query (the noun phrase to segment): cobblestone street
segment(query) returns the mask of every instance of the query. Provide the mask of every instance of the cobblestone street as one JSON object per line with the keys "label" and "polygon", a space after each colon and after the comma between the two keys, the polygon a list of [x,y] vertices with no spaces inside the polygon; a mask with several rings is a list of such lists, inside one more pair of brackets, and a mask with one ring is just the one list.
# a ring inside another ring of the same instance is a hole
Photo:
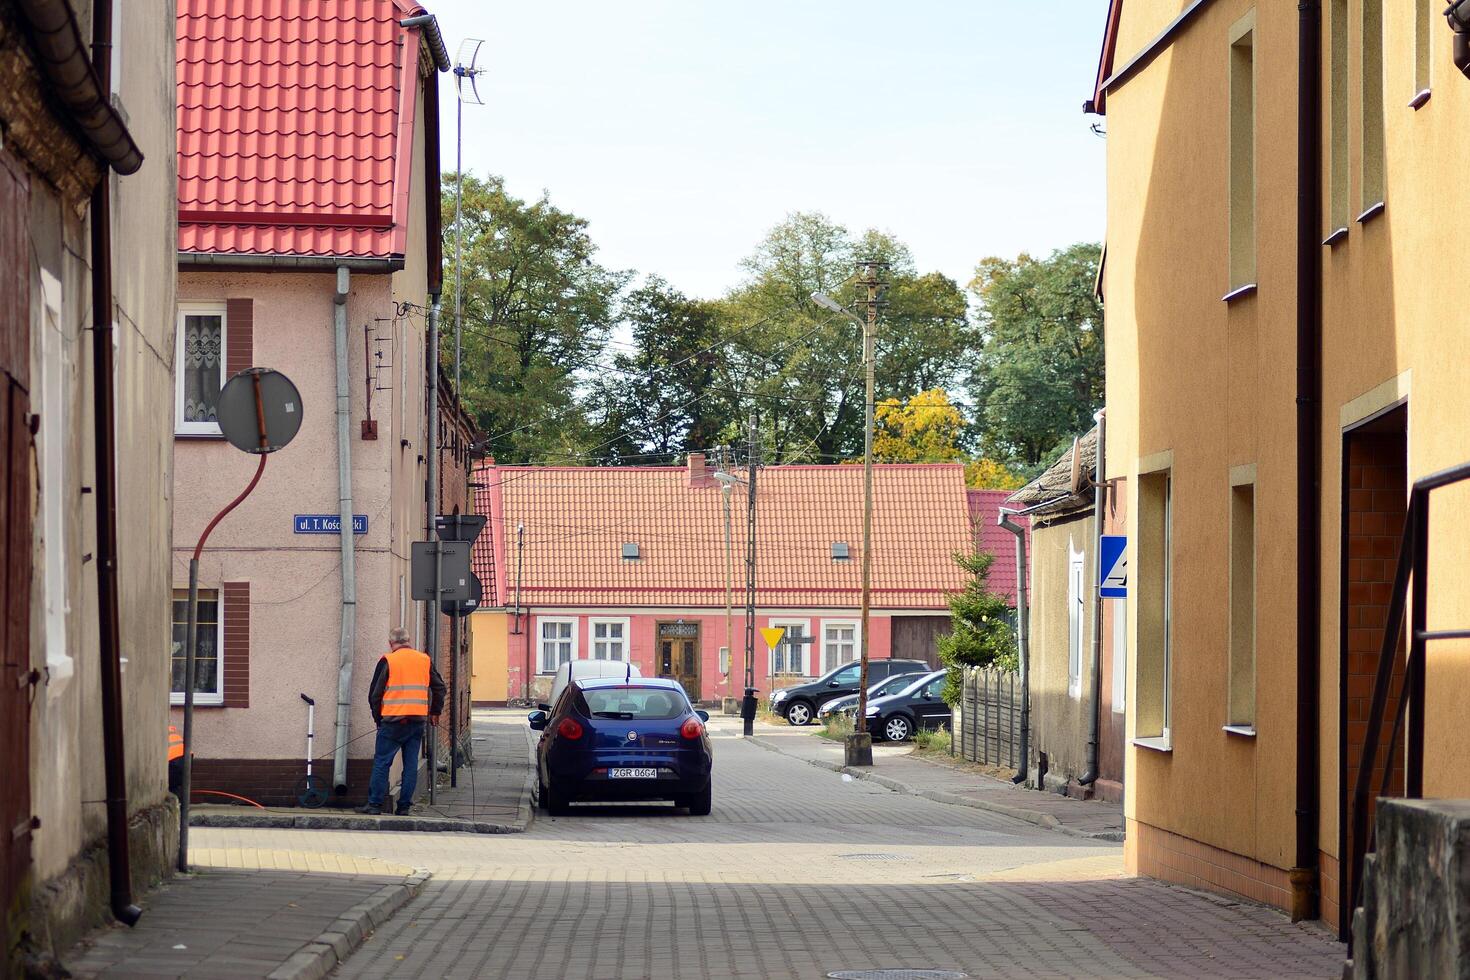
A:
{"label": "cobblestone street", "polygon": [[[372,936],[338,970],[343,977],[671,978],[819,978],[835,970],[917,968],[960,970],[974,977],[1331,977],[1340,974],[1342,949],[1319,925],[1294,926],[1273,910],[1201,895],[1149,881],[1122,878],[1121,846],[1067,836],[996,813],[896,793],[743,741],[732,718],[712,722],[718,759],[715,813],[706,820],[655,807],[579,807],[566,819],[539,815],[528,834],[499,836],[209,828],[197,830],[199,847],[339,851],[433,871],[422,893]],[[516,725],[514,714],[494,712],[481,725]]]}

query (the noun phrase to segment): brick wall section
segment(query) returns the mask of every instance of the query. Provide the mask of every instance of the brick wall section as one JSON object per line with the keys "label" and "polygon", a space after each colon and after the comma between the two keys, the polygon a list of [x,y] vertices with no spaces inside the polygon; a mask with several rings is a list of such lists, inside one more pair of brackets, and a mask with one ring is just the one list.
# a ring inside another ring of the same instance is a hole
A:
{"label": "brick wall section", "polygon": [[1319,852],[1319,872],[1320,916],[1325,926],[1335,931],[1339,928],[1339,864],[1338,859],[1324,852]]}
{"label": "brick wall section", "polygon": [[228,299],[226,305],[226,339],[225,368],[226,378],[253,366],[253,299]]}
{"label": "brick wall section", "polygon": [[[1342,791],[1347,801],[1343,815],[1345,854],[1351,854],[1351,797],[1362,761],[1364,739],[1407,508],[1406,444],[1401,434],[1365,434],[1350,436],[1347,447],[1347,480],[1345,598],[1344,729],[1345,763]],[[1397,690],[1402,681],[1405,647],[1402,635],[1396,658],[1380,753],[1386,753],[1387,736],[1398,707]],[[1403,788],[1402,754],[1396,753],[1388,795],[1400,795]],[[1373,797],[1377,796],[1384,760],[1381,754],[1373,775]],[[1351,901],[1351,869],[1344,869]],[[1368,825],[1373,822],[1371,799]]]}
{"label": "brick wall section", "polygon": [[225,707],[249,707],[250,662],[250,584],[246,582],[222,582],[221,593],[223,622],[223,702]]}
{"label": "brick wall section", "polygon": [[[197,793],[203,790],[224,792],[242,796],[266,806],[299,806],[299,797],[304,788],[305,759],[213,759],[196,757],[192,767],[192,788]],[[348,759],[348,795],[329,800],[329,806],[359,804],[366,801],[372,765],[371,758]],[[329,757],[315,762],[313,773],[326,785],[331,783],[332,765]],[[194,803],[229,803],[228,798],[200,792]],[[303,716],[302,741],[304,754],[305,732]]]}
{"label": "brick wall section", "polygon": [[1125,866],[1131,872],[1206,891],[1240,897],[1288,911],[1291,903],[1291,885],[1288,871],[1129,818],[1127,822],[1125,844]]}

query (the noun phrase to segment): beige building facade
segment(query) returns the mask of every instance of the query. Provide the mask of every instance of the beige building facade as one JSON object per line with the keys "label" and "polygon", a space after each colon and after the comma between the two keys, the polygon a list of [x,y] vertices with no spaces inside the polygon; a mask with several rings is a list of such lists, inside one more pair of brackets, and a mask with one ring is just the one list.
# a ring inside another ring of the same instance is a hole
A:
{"label": "beige building facade", "polygon": [[[172,505],[171,432],[166,422],[174,336],[173,34],[171,21],[131,4],[0,2],[0,292],[7,298],[0,316],[0,428],[5,577],[0,582],[0,712],[7,769],[0,792],[0,891],[5,903],[0,972],[9,976],[24,955],[61,951],[170,871],[178,814],[166,790],[167,534]],[[96,435],[97,407],[110,399],[99,378],[94,337],[99,323],[110,325],[115,454],[117,625],[114,647],[99,626],[107,577],[99,574],[107,533],[98,505],[105,496]],[[103,701],[116,662],[118,723],[108,728]],[[110,64],[89,64],[87,53],[99,37],[111,42]],[[107,112],[74,115],[66,108],[88,98],[110,105]],[[98,802],[109,797],[107,771],[114,766],[121,799],[114,809]],[[67,60],[51,45],[76,44]],[[109,883],[110,867],[132,872]],[[109,848],[109,811],[118,823]],[[96,317],[99,295],[110,317]],[[55,17],[72,22],[55,32]]]}
{"label": "beige building facade", "polygon": [[[1134,871],[1259,900],[1341,927],[1353,906],[1347,826],[1411,482],[1470,459],[1464,305],[1436,267],[1455,252],[1470,195],[1462,182],[1470,108],[1440,4],[1337,0],[1302,5],[1114,0],[1093,108],[1106,114],[1108,147],[1107,300],[1109,472],[1127,476],[1130,546],[1127,861]],[[1424,760],[1425,795],[1463,795],[1470,770],[1454,739],[1466,721],[1461,675],[1470,667],[1470,645],[1452,639],[1431,646]],[[1432,628],[1470,624],[1470,581],[1458,571],[1466,549],[1464,487],[1441,490],[1434,499],[1427,590]],[[1389,793],[1402,792],[1402,756],[1395,757]]]}

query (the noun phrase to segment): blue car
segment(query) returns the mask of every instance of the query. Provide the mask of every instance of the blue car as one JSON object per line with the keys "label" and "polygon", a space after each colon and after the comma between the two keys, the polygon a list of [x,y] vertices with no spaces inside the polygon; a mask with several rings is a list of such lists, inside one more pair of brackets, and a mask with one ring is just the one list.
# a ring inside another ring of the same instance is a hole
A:
{"label": "blue car", "polygon": [[706,727],[708,713],[694,709],[680,683],[668,679],[598,677],[571,681],[549,713],[540,709],[527,716],[531,729],[543,732],[537,750],[540,805],[554,815],[565,815],[573,801],[645,801],[670,800],[697,816],[709,815],[712,805],[712,750]]}

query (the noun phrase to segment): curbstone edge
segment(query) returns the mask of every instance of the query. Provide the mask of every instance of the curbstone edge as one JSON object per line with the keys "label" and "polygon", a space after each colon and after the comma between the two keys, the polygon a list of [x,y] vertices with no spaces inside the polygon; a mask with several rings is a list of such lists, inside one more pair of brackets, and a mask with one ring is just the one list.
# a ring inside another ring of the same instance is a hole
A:
{"label": "curbstone edge", "polygon": [[328,929],[288,958],[282,965],[268,975],[267,980],[319,980],[327,975],[361,945],[374,929],[385,923],[400,909],[420,893],[424,885],[432,876],[427,869],[417,869],[398,883],[384,886],[368,899],[349,910],[331,924]]}

